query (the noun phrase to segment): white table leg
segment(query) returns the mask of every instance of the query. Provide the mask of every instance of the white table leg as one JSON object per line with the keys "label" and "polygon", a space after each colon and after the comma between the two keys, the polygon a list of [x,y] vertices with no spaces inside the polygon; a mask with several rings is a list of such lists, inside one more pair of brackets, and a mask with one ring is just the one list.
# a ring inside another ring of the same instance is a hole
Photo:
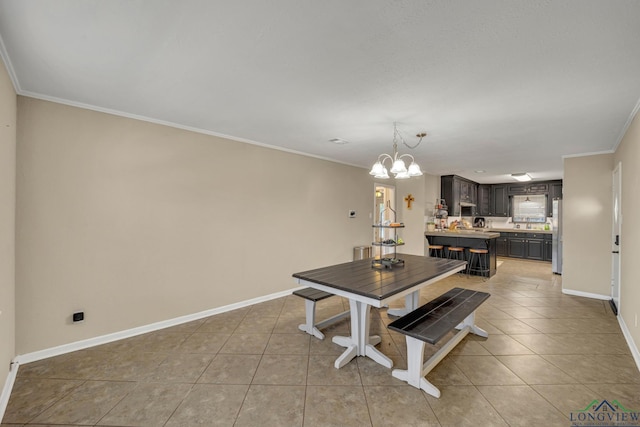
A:
{"label": "white table leg", "polygon": [[388,315],[401,317],[405,315],[418,308],[419,304],[419,291],[415,291],[410,294],[406,295],[405,300],[405,307],[396,309],[388,309],[387,312]]}
{"label": "white table leg", "polygon": [[369,337],[370,323],[370,305],[354,300],[350,300],[351,324],[351,337],[337,336],[333,337],[332,342],[346,348],[346,349],[336,360],[334,364],[335,368],[339,369],[355,357],[358,356],[367,356],[384,366],[390,369],[393,365],[393,361],[374,347],[374,346],[381,342],[381,337],[376,335]]}

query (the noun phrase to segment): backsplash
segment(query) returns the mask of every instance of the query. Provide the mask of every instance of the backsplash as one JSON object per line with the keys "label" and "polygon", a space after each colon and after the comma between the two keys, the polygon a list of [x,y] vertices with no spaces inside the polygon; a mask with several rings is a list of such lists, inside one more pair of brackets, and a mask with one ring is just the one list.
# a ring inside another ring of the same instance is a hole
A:
{"label": "backsplash", "polygon": [[[511,217],[492,217],[484,216],[486,226],[491,228],[502,229],[516,229],[518,224],[523,231],[528,229],[532,230],[545,230],[545,223],[513,223]],[[447,225],[451,224],[454,221],[463,219],[459,216],[447,217]],[[551,218],[548,217],[546,223],[552,228],[552,223]],[[433,217],[425,216],[425,231],[426,229],[426,223]],[[473,224],[473,217],[465,217]]]}

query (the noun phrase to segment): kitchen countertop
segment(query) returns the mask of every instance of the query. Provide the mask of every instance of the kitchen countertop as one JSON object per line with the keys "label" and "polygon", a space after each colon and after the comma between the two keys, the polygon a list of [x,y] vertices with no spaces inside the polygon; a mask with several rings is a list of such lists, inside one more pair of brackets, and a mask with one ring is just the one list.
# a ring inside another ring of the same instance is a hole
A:
{"label": "kitchen countertop", "polygon": [[483,230],[488,230],[494,232],[503,232],[522,233],[526,233],[547,234],[551,234],[554,232],[551,230],[529,229],[527,229],[523,227],[523,228],[518,229],[514,228],[492,228],[490,229],[486,228]]}
{"label": "kitchen countertop", "polygon": [[472,230],[464,229],[456,230],[434,231],[432,232],[428,231],[424,232],[425,236],[456,237],[472,238],[483,239],[491,239],[500,237],[500,233],[489,229],[478,229]]}

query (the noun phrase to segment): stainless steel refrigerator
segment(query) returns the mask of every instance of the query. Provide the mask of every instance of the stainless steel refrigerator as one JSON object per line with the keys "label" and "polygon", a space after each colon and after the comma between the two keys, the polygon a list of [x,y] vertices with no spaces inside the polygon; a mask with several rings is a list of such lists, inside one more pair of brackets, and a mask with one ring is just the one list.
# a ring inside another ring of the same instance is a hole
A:
{"label": "stainless steel refrigerator", "polygon": [[562,215],[562,199],[552,199],[552,210],[553,214],[552,223],[553,227],[552,236],[552,272],[556,274],[562,274],[562,263],[563,241],[562,236],[563,232]]}

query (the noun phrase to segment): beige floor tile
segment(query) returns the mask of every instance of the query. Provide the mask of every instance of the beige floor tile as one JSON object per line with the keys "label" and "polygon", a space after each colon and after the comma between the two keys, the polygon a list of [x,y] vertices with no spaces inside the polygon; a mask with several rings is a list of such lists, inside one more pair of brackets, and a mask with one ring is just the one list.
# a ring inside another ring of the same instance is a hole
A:
{"label": "beige floor tile", "polygon": [[276,317],[251,317],[247,316],[240,322],[234,332],[234,334],[271,334],[277,322],[278,318]]}
{"label": "beige floor tile", "polygon": [[490,355],[489,351],[480,344],[485,339],[477,339],[472,335],[467,335],[458,345],[453,348],[450,354],[459,355]]}
{"label": "beige floor tile", "polygon": [[229,384],[250,384],[252,381],[258,366],[262,357],[261,355],[223,354],[217,354],[198,380],[198,383]]}
{"label": "beige floor tile", "polygon": [[572,355],[543,355],[542,357],[565,372],[572,377],[584,384],[591,383],[613,383],[617,382],[617,376],[615,370],[606,364],[602,364],[599,360],[592,356]]}
{"label": "beige floor tile", "polygon": [[393,368],[406,369],[406,360],[404,356],[400,355],[387,355],[393,361],[393,367],[390,369],[383,366],[368,357],[358,357],[348,363],[356,363],[362,380],[362,384],[366,386],[381,385],[401,385],[406,383],[396,378],[392,377],[391,373]]}
{"label": "beige floor tile", "polygon": [[581,384],[557,384],[553,385],[532,385],[531,387],[555,407],[564,415],[570,417],[571,412],[585,408],[588,404],[596,398],[599,398],[596,393],[585,386]]}
{"label": "beige floor tile", "polygon": [[137,426],[153,426],[164,425],[169,418],[185,397],[191,388],[191,384],[169,384],[147,383],[140,383],[99,421],[98,425],[113,426],[119,425],[124,426],[136,425]]}
{"label": "beige floor tile", "polygon": [[479,386],[478,389],[496,409],[503,419],[512,427],[549,426],[567,426],[569,421],[569,417],[562,413],[542,397],[534,390],[528,386]]}
{"label": "beige floor tile", "polygon": [[224,385],[198,384],[193,387],[185,399],[171,416],[166,425],[168,427],[180,427],[190,425],[227,426],[233,425],[239,412],[248,390],[249,385]]}
{"label": "beige floor tile", "polygon": [[305,415],[305,386],[267,386],[254,384],[250,386],[249,390],[241,408],[234,427],[273,426],[302,426]]}
{"label": "beige floor tile", "polygon": [[478,342],[493,355],[509,355],[530,354],[534,353],[530,349],[520,343],[507,335],[489,335],[489,337],[484,340]]}
{"label": "beige floor tile", "polygon": [[264,353],[267,354],[278,354],[301,355],[308,355],[310,346],[311,335],[302,332],[299,334],[272,334],[270,338]]}
{"label": "beige floor tile", "polygon": [[11,394],[2,422],[7,423],[17,424],[26,423],[32,420],[56,402],[63,398],[76,388],[83,384],[84,380],[43,379],[18,377],[15,382]]}
{"label": "beige floor tile", "polygon": [[229,337],[229,338],[219,351],[219,353],[228,354],[263,354],[264,351],[270,338],[270,334],[255,334],[235,333]]}
{"label": "beige floor tile", "polygon": [[580,382],[565,373],[561,370],[538,355],[515,355],[511,356],[497,356],[497,359],[505,365],[527,384],[568,384]]}
{"label": "beige floor tile", "polygon": [[488,321],[503,333],[506,334],[540,334],[540,331],[530,326],[519,320],[515,319],[492,319]]}
{"label": "beige floor tile", "polygon": [[357,363],[353,361],[338,369],[334,367],[335,357],[322,355],[310,355],[307,378],[307,385],[363,385]]}
{"label": "beige floor tile", "polygon": [[308,356],[294,355],[266,355],[265,353],[261,360],[253,380],[251,384],[288,385],[305,385],[307,377]]}
{"label": "beige floor tile", "polygon": [[455,363],[453,357],[445,357],[433,370],[426,375],[427,380],[438,387],[445,385],[471,385],[471,382],[458,367]]}
{"label": "beige floor tile", "polygon": [[195,383],[213,359],[214,355],[198,354],[171,354],[147,376],[143,381],[150,382],[181,383]]}
{"label": "beige floor tile", "polygon": [[307,386],[305,401],[304,426],[309,427],[321,426],[329,427],[372,426],[370,415],[363,387],[359,386]]}
{"label": "beige floor tile", "polygon": [[138,352],[127,352],[117,353],[115,357],[107,364],[101,365],[99,370],[92,379],[100,380],[133,381],[143,380],[148,377],[169,355],[164,353]]}
{"label": "beige floor tile", "polygon": [[472,427],[509,426],[495,409],[474,386],[444,386],[439,388],[441,392],[441,398],[435,398],[427,394],[426,397],[440,424],[444,427]]}
{"label": "beige floor tile", "polygon": [[474,385],[520,385],[525,383],[494,356],[451,356],[455,364]]}
{"label": "beige floor tile", "polygon": [[198,328],[197,332],[206,333],[212,333],[229,334],[233,333],[245,316],[238,315],[232,316],[229,315],[225,316],[226,312],[222,314],[213,316],[209,318]]}
{"label": "beige floor tile", "polygon": [[[569,425],[568,414],[596,399],[616,400],[628,408],[640,410],[640,374],[616,319],[606,301],[562,295],[562,276],[551,274],[549,263],[503,259],[497,275],[489,280],[454,275],[421,290],[422,304],[456,286],[492,293],[478,311],[475,322],[490,333],[488,339],[469,334],[426,377],[443,392],[439,400],[392,377],[391,372],[367,357],[358,357],[339,370],[332,366],[345,349],[333,343],[331,337],[350,335],[349,318],[322,330],[327,337],[322,341],[297,329],[305,319],[304,300],[291,295],[158,331],[43,360],[21,365],[3,422],[25,423],[45,414],[65,426],[77,422],[92,423],[97,415],[107,412],[100,424],[161,425],[171,416],[168,425],[187,425],[199,423],[214,425],[398,425],[487,426],[526,423],[530,425]],[[385,309],[371,309],[371,331],[383,339],[377,347],[391,358],[395,368],[406,369],[406,344],[404,335],[389,331],[386,326],[393,320]],[[318,303],[318,320],[349,309],[345,298],[331,297]],[[425,347],[425,356],[434,354],[453,333],[449,334],[439,345]],[[556,414],[543,421],[530,408],[539,406],[544,414]],[[131,390],[119,389],[119,384],[130,386]],[[402,306],[402,298],[392,305]]]}
{"label": "beige floor tile", "polygon": [[619,401],[625,408],[636,412],[640,412],[640,384],[635,383],[617,384],[610,383],[608,384],[586,384],[585,386],[592,392],[591,395],[600,400],[607,400],[611,402],[615,400]]}
{"label": "beige floor tile", "polygon": [[528,348],[533,352],[537,354],[571,354],[575,353],[575,349],[570,344],[563,340],[563,338],[566,334],[559,335],[539,334],[525,334],[523,335],[509,335],[514,339]]}
{"label": "beige floor tile", "polygon": [[34,423],[49,424],[67,424],[92,425],[98,422],[103,417],[130,392],[135,388],[135,383],[129,382],[99,381],[89,381],[76,388],[61,400],[57,402],[33,420]]}
{"label": "beige floor tile", "polygon": [[365,393],[372,423],[374,427],[399,426],[407,427],[418,426],[423,427],[440,425],[433,411],[427,401],[424,392],[411,386],[371,386],[364,388]]}
{"label": "beige floor tile", "polygon": [[215,354],[218,352],[231,336],[230,334],[207,333],[195,332],[188,337],[178,348],[176,352],[185,353],[190,353]]}

